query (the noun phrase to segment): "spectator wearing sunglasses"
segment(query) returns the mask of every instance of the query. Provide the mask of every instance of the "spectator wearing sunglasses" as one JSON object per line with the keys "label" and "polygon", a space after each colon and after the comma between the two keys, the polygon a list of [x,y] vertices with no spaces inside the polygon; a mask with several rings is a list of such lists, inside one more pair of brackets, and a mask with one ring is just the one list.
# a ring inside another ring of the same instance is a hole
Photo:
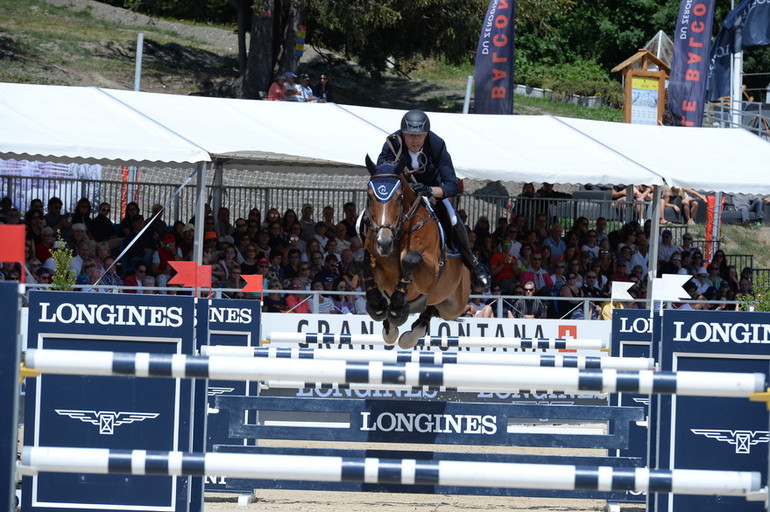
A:
{"label": "spectator wearing sunglasses", "polygon": [[526,298],[520,298],[515,301],[511,310],[507,312],[508,318],[524,318],[529,319],[542,318],[546,316],[546,307],[541,299],[534,297],[535,289],[535,283],[532,281],[526,281],[523,287],[523,291]]}

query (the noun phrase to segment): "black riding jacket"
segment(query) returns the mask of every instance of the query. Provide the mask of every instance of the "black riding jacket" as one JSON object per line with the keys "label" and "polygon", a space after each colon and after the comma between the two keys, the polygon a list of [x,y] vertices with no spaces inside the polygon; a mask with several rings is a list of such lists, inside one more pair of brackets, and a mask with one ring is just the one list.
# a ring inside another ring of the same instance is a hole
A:
{"label": "black riding jacket", "polygon": [[[444,140],[431,131],[426,138],[422,151],[427,158],[427,162],[423,172],[418,172],[413,175],[417,182],[432,186],[438,186],[443,190],[444,198],[452,198],[459,193],[458,182],[452,162],[451,157],[448,152]],[[397,152],[402,148],[400,158],[407,168],[411,170],[411,158],[400,130],[388,136]],[[377,160],[377,164],[395,161],[396,157],[386,141]]]}

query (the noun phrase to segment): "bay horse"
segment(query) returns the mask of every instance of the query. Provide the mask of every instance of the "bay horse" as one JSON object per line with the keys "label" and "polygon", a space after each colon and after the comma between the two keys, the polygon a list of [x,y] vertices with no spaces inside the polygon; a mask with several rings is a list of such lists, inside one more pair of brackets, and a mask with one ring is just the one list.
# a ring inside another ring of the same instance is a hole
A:
{"label": "bay horse", "polygon": [[[399,348],[410,348],[415,346],[419,338],[425,335],[432,317],[439,316],[446,320],[454,320],[464,312],[470,294],[470,273],[458,253],[447,251],[439,221],[429,205],[428,200],[415,194],[409,185],[402,164],[384,163],[376,166],[367,154],[366,165],[371,176],[367,189],[367,203],[359,229],[364,240],[363,249],[357,253],[356,258],[366,292],[367,311],[373,319],[383,323],[383,337],[386,343],[393,344],[398,339]],[[410,313],[420,313],[418,319],[399,337],[399,327],[405,323]]]}

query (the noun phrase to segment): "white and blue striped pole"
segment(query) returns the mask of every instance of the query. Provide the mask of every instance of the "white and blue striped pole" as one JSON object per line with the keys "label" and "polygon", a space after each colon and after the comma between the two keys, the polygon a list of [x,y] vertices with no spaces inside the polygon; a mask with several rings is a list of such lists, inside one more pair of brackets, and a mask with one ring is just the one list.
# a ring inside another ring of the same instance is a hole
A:
{"label": "white and blue striped pole", "polygon": [[91,448],[28,447],[22,449],[22,465],[25,473],[46,472],[182,476],[223,476],[231,478],[282,480],[306,480],[330,482],[358,482],[388,484],[459,486],[567,490],[661,492],[681,494],[733,496],[743,496],[760,491],[761,477],[759,472],[693,470],[650,470],[646,468],[619,468],[608,466],[590,467],[586,466],[477,462],[472,461],[356,458],[325,456],[279,455],[232,453],[192,453],[173,451],[122,450]]}
{"label": "white and blue striped pole", "polygon": [[451,352],[427,350],[414,351],[410,350],[353,350],[341,347],[331,348],[267,347],[252,347],[225,345],[205,345],[200,348],[202,356],[252,357],[296,359],[331,360],[342,360],[350,362],[363,362],[378,361],[388,363],[466,364],[514,366],[559,367],[586,369],[597,369],[650,370],[655,368],[654,358],[588,356],[558,354],[541,354],[498,352]]}
{"label": "white and blue striped pole", "polygon": [[[537,349],[562,349],[601,350],[607,348],[607,343],[600,339],[542,338],[524,338],[476,336],[426,336],[418,339],[416,347],[465,348],[482,348]],[[371,334],[308,333],[288,332],[275,331],[268,334],[265,338],[271,343],[291,343],[341,345],[386,345],[381,335]]]}
{"label": "white and blue striped pole", "polygon": [[671,394],[691,396],[746,397],[765,391],[765,375],[760,373],[672,372],[601,370],[584,370],[569,368],[509,367],[476,365],[433,365],[417,363],[389,364],[379,362],[359,363],[333,360],[325,361],[230,357],[211,357],[140,353],[123,353],[100,351],[32,349],[26,352],[26,366],[44,373],[79,375],[196,378],[223,380],[285,381],[290,380],[330,383],[395,384],[411,386],[442,386],[456,388],[482,388],[494,390],[518,389],[608,392],[629,392],[643,394]]}

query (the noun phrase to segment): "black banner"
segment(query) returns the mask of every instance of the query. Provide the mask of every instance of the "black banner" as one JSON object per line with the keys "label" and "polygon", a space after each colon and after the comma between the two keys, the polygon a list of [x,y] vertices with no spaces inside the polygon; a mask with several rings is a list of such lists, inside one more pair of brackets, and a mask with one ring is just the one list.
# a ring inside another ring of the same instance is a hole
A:
{"label": "black banner", "polygon": [[697,2],[692,0],[683,0],[681,4],[675,33],[671,72],[669,83],[669,109],[677,126],[701,126],[706,93],[706,85],[710,54],[710,43],[714,11],[714,0],[705,0]]}
{"label": "black banner", "polygon": [[480,114],[513,114],[514,58],[514,20],[515,4],[513,0],[490,0],[486,15],[483,21],[477,51],[475,65],[475,113]]}

